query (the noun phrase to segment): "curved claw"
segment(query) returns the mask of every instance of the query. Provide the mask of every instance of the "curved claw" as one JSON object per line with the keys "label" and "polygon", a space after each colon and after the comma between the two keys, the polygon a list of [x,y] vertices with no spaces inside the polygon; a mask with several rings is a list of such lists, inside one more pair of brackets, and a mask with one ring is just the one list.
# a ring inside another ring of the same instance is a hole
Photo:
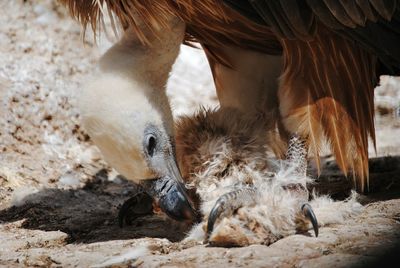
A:
{"label": "curved claw", "polygon": [[[142,216],[152,214],[152,202],[153,200],[151,196],[144,192],[141,192],[136,194],[132,197],[125,201],[121,207],[118,214],[118,222],[120,227],[123,228],[124,222],[128,225],[130,225],[131,221]],[[132,215],[128,213],[133,210]],[[129,214],[130,218],[127,218],[128,214]]]}
{"label": "curved claw", "polygon": [[208,238],[212,232],[214,228],[214,225],[216,221],[225,209],[226,200],[221,199],[225,196],[221,196],[216,202],[209,215],[207,224],[207,228],[206,237]]}
{"label": "curved claw", "polygon": [[227,214],[241,207],[254,204],[258,195],[256,194],[258,193],[256,188],[244,188],[238,190],[227,193],[221,196],[216,202],[209,215],[207,225],[207,230],[206,234],[208,238],[213,231],[215,223],[222,213]]}
{"label": "curved claw", "polygon": [[307,203],[306,203],[302,205],[301,209],[304,215],[312,224],[314,232],[316,237],[318,237],[319,231],[318,222],[316,217],[311,206]]}

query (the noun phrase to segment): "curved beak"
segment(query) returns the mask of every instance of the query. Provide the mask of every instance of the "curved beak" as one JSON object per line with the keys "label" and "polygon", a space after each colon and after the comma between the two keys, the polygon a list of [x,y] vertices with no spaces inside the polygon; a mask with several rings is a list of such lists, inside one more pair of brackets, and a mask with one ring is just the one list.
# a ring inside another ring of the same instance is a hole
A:
{"label": "curved beak", "polygon": [[149,195],[156,199],[162,211],[166,213],[170,217],[178,221],[191,221],[195,219],[196,213],[190,199],[187,194],[185,186],[178,167],[174,158],[172,157],[166,162],[167,174],[159,178],[155,179],[142,181],[142,185]]}

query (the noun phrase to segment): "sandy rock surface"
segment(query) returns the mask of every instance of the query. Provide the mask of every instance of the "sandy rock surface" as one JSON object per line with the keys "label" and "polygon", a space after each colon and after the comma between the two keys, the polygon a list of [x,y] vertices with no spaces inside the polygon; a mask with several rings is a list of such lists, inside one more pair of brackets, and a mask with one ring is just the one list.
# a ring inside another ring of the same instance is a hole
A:
{"label": "sandy rock surface", "polygon": [[[218,267],[222,266],[243,267],[344,267],[372,265],[392,250],[400,238],[400,195],[398,191],[393,194],[366,204],[363,213],[341,224],[321,228],[319,237],[296,235],[285,238],[269,246],[257,245],[241,248],[213,248],[206,245],[180,242],[188,230],[187,226],[156,216],[149,216],[136,220],[132,226],[120,229],[116,220],[119,206],[136,191],[136,186],[128,182],[107,166],[101,156],[79,124],[79,115],[76,105],[76,97],[85,78],[95,67],[98,58],[111,43],[103,38],[96,47],[90,34],[82,40],[79,25],[70,19],[65,10],[51,1],[2,1],[0,4],[0,92],[2,96],[0,106],[0,220],[0,266],[9,267],[19,266],[54,267],[107,267],[111,266],[170,267]],[[210,73],[205,59],[199,50],[184,48],[176,64],[168,86],[168,91],[175,116],[192,113],[200,106],[215,107],[217,103]],[[383,156],[400,154],[400,121],[399,117],[400,91],[400,80],[392,77],[383,77],[381,86],[376,90],[377,132],[377,155]],[[393,176],[393,180],[400,180],[398,173]]]}

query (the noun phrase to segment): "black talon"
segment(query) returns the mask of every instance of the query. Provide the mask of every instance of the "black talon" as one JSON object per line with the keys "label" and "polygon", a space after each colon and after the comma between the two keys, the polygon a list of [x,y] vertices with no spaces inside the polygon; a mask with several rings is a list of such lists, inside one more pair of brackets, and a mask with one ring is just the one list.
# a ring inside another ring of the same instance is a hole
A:
{"label": "black talon", "polygon": [[307,219],[311,221],[316,238],[317,237],[318,237],[319,230],[318,226],[318,222],[316,217],[311,206],[307,203],[306,203],[302,205],[301,209],[304,215]]}
{"label": "black talon", "polygon": [[207,224],[207,233],[206,238],[208,239],[214,228],[214,225],[219,216],[221,215],[225,208],[226,201],[225,195],[223,196],[221,196],[216,202],[214,206],[209,215],[208,221]]}
{"label": "black talon", "polygon": [[256,201],[258,195],[257,189],[253,187],[243,188],[238,190],[227,193],[221,196],[216,202],[209,215],[207,226],[206,241],[208,239],[214,228],[215,223],[222,213],[228,214],[241,207],[246,206],[253,205]]}
{"label": "black talon", "polygon": [[120,227],[122,228],[125,222],[129,226],[133,220],[142,216],[153,214],[152,213],[153,208],[152,205],[153,198],[145,192],[141,192],[136,194],[132,197],[125,201],[121,207],[118,214],[118,222]]}

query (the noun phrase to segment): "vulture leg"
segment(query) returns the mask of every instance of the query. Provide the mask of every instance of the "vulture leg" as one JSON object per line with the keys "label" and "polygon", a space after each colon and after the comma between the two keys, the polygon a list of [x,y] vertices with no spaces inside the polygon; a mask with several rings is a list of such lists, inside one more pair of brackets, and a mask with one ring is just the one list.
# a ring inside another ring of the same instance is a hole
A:
{"label": "vulture leg", "polygon": [[368,135],[375,141],[373,111],[373,89],[375,77],[375,66],[376,58],[360,47],[354,42],[318,25],[319,27],[313,40],[307,41],[282,39],[284,62],[283,72],[280,81],[280,87],[278,91],[279,107],[283,125],[289,133],[296,133],[306,140],[307,145],[317,161],[319,167],[319,149],[323,138],[327,139],[338,164],[345,174],[352,169],[357,189],[363,191],[368,182]]}
{"label": "vulture leg", "polygon": [[[307,176],[307,156],[308,150],[307,145],[305,140],[294,134],[289,141],[289,143],[286,158],[286,163],[288,167],[293,169],[293,174],[299,176]],[[311,223],[314,231],[315,236],[318,237],[319,232],[317,219],[311,206],[307,203],[303,203],[300,209],[305,219]],[[300,185],[290,186],[286,187],[290,190],[294,190],[303,195],[304,199],[308,199],[309,194],[307,189],[306,185],[298,184]]]}
{"label": "vulture leg", "polygon": [[300,176],[304,177],[307,176],[307,154],[308,149],[305,140],[301,138],[297,135],[293,135],[290,139],[288,145],[288,147],[286,155],[286,161],[285,161],[288,166],[288,168],[293,168],[293,172],[296,176]]}
{"label": "vulture leg", "polygon": [[125,201],[121,207],[118,214],[118,218],[119,226],[122,228],[124,224],[129,225],[136,219],[144,216],[153,214],[153,198],[145,192],[139,192],[132,197]]}
{"label": "vulture leg", "polygon": [[[213,231],[217,221],[224,217],[229,217],[238,209],[245,206],[255,206],[259,201],[259,197],[263,194],[261,188],[260,190],[253,186],[253,187],[244,186],[243,188],[224,194],[217,200],[208,217],[206,239],[208,239]],[[283,168],[289,170],[288,176],[301,177],[305,177],[307,169],[307,153],[306,142],[297,135],[293,135],[289,141],[286,157]],[[306,186],[300,183],[298,184],[291,184],[284,186],[284,190],[291,191],[295,194],[300,195],[302,200],[304,200],[301,206],[299,206],[299,212],[305,220],[311,222],[316,238],[318,235],[318,222],[311,206],[306,202],[308,199],[308,192]],[[265,183],[268,183],[267,179]]]}
{"label": "vulture leg", "polygon": [[[306,140],[301,138],[297,135],[293,135],[289,141],[288,148],[285,161],[287,169],[291,169],[292,174],[297,177],[307,177],[307,158],[308,150]],[[302,196],[305,201],[300,208],[301,213],[305,220],[311,222],[316,238],[319,232],[318,227],[318,222],[316,217],[311,206],[305,202],[309,199],[309,194],[306,186],[300,183],[295,185],[288,185],[285,189],[293,191]]]}
{"label": "vulture leg", "polygon": [[242,113],[251,114],[261,110],[268,112],[278,111],[277,100],[278,78],[281,72],[282,60],[282,56],[269,55],[254,51],[242,49],[238,47],[220,47],[216,48],[202,44],[209,62],[213,76],[221,108],[222,107],[238,108]]}

